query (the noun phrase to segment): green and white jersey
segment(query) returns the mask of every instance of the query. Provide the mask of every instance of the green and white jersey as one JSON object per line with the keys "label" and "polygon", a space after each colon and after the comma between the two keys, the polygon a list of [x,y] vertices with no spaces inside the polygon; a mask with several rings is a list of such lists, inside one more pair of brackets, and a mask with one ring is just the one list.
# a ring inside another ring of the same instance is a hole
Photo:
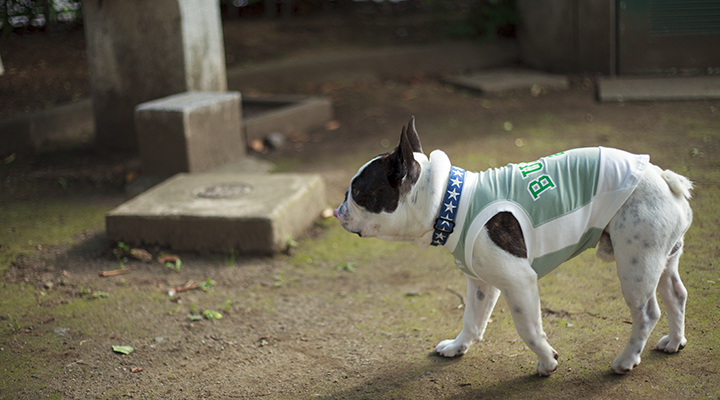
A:
{"label": "green and white jersey", "polygon": [[459,268],[468,276],[480,279],[472,268],[473,246],[477,237],[491,217],[500,212],[511,212],[520,224],[526,245],[530,264],[539,277],[543,277],[562,263],[576,256],[588,248],[596,246],[605,227],[635,189],[649,163],[649,155],[635,155],[619,150],[601,147],[576,149],[548,156],[534,162],[515,164],[478,173],[467,172],[458,210],[455,232],[449,238],[446,246],[454,255]]}

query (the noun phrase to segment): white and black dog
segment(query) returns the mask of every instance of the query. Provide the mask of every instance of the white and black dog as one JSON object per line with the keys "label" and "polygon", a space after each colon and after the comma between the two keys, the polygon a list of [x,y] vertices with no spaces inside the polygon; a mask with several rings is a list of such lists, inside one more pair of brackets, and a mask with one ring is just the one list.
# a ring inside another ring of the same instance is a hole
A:
{"label": "white and black dog", "polygon": [[550,375],[557,367],[558,354],[548,343],[542,324],[537,280],[565,261],[598,244],[597,256],[606,261],[615,260],[623,294],[632,316],[632,333],[624,350],[612,364],[611,370],[619,374],[627,373],[640,363],[642,350],[661,313],[656,297],[657,290],[668,312],[669,334],[661,338],[655,348],[673,354],[685,346],[684,315],[687,293],[678,273],[678,263],[683,247],[683,237],[693,220],[688,201],[693,184],[686,178],[648,163],[650,157],[602,147],[570,150],[529,163],[511,164],[505,167],[474,173],[452,166],[445,152],[437,150],[425,157],[412,118],[407,129],[403,128],[399,145],[393,152],[378,156],[362,166],[352,180],[345,200],[334,213],[345,229],[361,236],[396,241],[412,241],[424,246],[431,245],[444,246],[455,255],[456,263],[467,276],[467,298],[462,331],[456,338],[440,342],[434,350],[446,358],[463,355],[474,342],[481,340],[489,318],[500,294],[504,296],[518,332],[528,347],[538,356],[537,371],[540,376]]}

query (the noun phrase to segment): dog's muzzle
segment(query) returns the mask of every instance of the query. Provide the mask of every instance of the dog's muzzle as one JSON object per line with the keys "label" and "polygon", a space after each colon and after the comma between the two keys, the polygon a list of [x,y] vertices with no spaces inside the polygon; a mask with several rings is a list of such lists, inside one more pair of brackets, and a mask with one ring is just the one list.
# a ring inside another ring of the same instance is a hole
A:
{"label": "dog's muzzle", "polygon": [[343,208],[344,203],[339,207],[333,210],[333,216],[338,219],[338,220],[341,224],[348,232],[357,234],[360,238],[362,235],[360,231],[355,231],[348,229],[348,228],[344,220],[345,219],[340,216],[347,214],[347,210],[343,210],[342,208]]}

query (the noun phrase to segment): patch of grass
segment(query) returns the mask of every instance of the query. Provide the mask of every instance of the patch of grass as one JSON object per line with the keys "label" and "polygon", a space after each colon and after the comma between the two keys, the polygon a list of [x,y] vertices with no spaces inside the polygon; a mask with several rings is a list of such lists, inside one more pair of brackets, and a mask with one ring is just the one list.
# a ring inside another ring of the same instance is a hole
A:
{"label": "patch of grass", "polygon": [[4,271],[10,262],[19,254],[29,254],[39,248],[70,244],[78,240],[78,236],[86,232],[96,230],[104,225],[104,216],[110,210],[106,207],[90,204],[80,201],[47,199],[47,200],[5,203],[0,208],[0,244],[6,248],[0,254],[0,272]]}

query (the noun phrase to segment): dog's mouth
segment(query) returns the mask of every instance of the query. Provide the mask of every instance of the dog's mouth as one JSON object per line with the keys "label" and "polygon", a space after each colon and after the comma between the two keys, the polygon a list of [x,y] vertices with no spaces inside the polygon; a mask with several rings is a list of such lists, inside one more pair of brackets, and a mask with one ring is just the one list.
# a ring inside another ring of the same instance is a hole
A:
{"label": "dog's mouth", "polygon": [[350,230],[340,220],[338,211],[339,209],[340,208],[336,208],[333,212],[333,215],[341,224],[348,232],[357,234],[360,237],[362,237],[362,233],[360,231],[356,231]]}

